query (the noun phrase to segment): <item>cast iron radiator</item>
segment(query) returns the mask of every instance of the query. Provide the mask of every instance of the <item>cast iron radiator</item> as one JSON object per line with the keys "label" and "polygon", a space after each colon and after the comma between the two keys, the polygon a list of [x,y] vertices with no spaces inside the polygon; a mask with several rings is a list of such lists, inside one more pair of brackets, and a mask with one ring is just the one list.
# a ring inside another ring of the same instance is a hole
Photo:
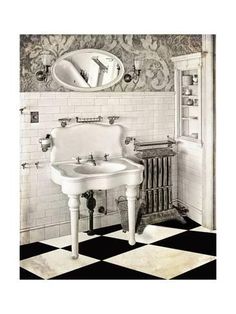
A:
{"label": "cast iron radiator", "polygon": [[168,220],[175,219],[179,220],[183,223],[185,223],[184,218],[179,213],[177,209],[173,207],[172,200],[172,157],[176,154],[171,147],[163,148],[152,148],[140,150],[136,155],[144,166],[144,179],[140,187],[141,206],[140,206],[137,224],[137,232],[141,233],[147,224],[152,224],[162,222]]}
{"label": "cast iron radiator", "polygon": [[[141,158],[143,162],[144,168],[144,180],[141,186],[141,196],[142,200],[146,200],[146,213],[158,212],[172,208],[172,193],[171,162],[172,162],[170,157],[174,155],[174,151],[167,152],[162,158],[158,151],[149,150],[148,154],[144,151]],[[151,155],[157,155],[154,157]]]}

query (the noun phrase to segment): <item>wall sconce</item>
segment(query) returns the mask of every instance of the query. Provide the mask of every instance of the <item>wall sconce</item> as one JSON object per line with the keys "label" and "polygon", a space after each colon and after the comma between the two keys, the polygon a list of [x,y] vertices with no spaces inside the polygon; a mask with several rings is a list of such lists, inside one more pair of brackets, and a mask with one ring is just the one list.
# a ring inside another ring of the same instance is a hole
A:
{"label": "wall sconce", "polygon": [[131,73],[128,73],[124,75],[124,81],[128,83],[132,81],[132,79],[134,83],[137,84],[139,80],[141,69],[143,64],[143,60],[139,57],[135,57],[134,61],[133,70]]}
{"label": "wall sconce", "polygon": [[43,56],[42,54],[42,63],[44,68],[42,69],[44,70],[40,70],[36,72],[36,79],[39,81],[47,81],[47,78],[49,74],[49,68],[51,67],[52,57],[52,56],[48,54],[44,54]]}

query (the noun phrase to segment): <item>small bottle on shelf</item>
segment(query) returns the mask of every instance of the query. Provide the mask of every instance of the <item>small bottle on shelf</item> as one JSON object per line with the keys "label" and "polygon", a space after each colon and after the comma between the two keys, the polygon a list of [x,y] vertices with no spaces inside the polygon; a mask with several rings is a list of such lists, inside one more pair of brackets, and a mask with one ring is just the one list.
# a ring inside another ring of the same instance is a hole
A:
{"label": "small bottle on shelf", "polygon": [[194,106],[198,106],[198,99],[197,98],[193,100],[193,104]]}
{"label": "small bottle on shelf", "polygon": [[187,95],[188,96],[192,94],[192,91],[188,88],[186,88],[184,95]]}
{"label": "small bottle on shelf", "polygon": [[190,98],[188,99],[186,104],[189,106],[192,106],[193,104],[193,99]]}
{"label": "small bottle on shelf", "polygon": [[193,76],[188,74],[186,74],[182,76],[182,82],[183,86],[193,85],[192,84],[193,80]]}
{"label": "small bottle on shelf", "polygon": [[192,80],[193,80],[193,84],[196,85],[198,84],[198,75],[196,74],[194,74]]}

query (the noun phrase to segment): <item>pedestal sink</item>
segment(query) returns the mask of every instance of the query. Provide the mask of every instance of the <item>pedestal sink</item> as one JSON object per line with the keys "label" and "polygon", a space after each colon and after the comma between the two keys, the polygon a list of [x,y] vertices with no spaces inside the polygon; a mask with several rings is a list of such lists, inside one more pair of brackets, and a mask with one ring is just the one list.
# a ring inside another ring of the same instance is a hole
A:
{"label": "pedestal sink", "polygon": [[[89,190],[105,190],[114,188],[122,185],[126,185],[126,194],[128,202],[129,245],[135,245],[135,204],[138,185],[143,181],[143,166],[123,157],[123,151],[121,143],[122,127],[118,125],[92,124],[85,124],[83,125],[75,125],[70,127],[54,129],[51,134],[53,145],[51,155],[51,178],[54,183],[61,185],[62,192],[68,195],[69,199],[68,203],[71,216],[72,254],[72,258],[78,258],[78,221],[79,215],[80,195]],[[96,165],[89,163],[86,158],[92,151],[96,161]],[[80,163],[70,161],[73,157],[77,157],[78,155],[82,157]],[[105,153],[109,153],[110,159],[106,161],[102,159]]]}

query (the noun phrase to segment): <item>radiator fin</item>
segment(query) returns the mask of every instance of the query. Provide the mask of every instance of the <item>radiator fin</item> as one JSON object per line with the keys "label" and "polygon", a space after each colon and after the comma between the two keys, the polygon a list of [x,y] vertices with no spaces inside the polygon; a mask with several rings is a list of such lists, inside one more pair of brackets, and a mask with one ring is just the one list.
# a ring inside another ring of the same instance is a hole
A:
{"label": "radiator fin", "polygon": [[164,211],[172,208],[172,172],[172,156],[164,156],[162,157],[153,157],[142,159],[144,167],[144,179],[141,186],[141,194],[142,200],[144,200],[146,204],[146,214],[150,213]]}

